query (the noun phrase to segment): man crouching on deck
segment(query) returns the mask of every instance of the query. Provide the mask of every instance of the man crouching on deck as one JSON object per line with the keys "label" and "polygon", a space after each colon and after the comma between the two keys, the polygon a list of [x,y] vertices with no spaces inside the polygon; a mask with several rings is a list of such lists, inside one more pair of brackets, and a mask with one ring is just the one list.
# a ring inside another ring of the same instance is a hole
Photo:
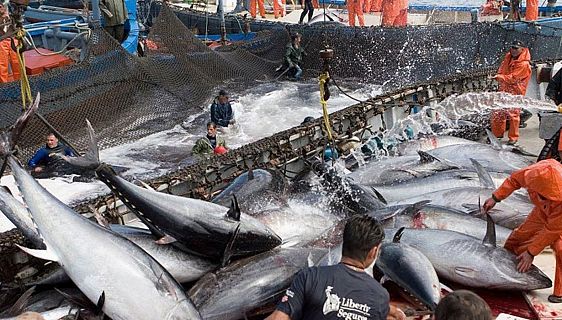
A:
{"label": "man crouching on deck", "polygon": [[274,312],[265,320],[296,320],[305,319],[309,320],[332,319],[361,319],[368,320],[405,319],[404,313],[399,309],[389,305],[389,293],[373,278],[364,271],[377,259],[380,245],[384,237],[384,231],[377,220],[369,216],[357,214],[351,217],[345,226],[343,236],[342,258],[340,263],[334,266],[316,267],[308,268],[299,272]]}
{"label": "man crouching on deck", "polygon": [[562,168],[562,164],[553,159],[547,159],[519,170],[513,173],[498,189],[493,192],[492,197],[485,201],[483,208],[486,213],[493,208],[497,202],[503,200],[522,187],[527,189],[530,199],[535,206],[525,221],[511,233],[504,246],[508,250],[516,254],[519,261],[517,269],[521,272],[527,272],[530,268],[534,259],[546,246],[550,245],[555,252],[556,262],[556,269],[554,289],[554,293],[547,298],[551,303],[562,303],[562,297]]}

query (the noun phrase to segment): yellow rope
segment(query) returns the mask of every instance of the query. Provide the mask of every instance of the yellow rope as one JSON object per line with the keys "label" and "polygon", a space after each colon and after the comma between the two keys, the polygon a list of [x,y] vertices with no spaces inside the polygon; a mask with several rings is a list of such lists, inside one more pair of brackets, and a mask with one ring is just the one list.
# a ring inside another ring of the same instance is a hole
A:
{"label": "yellow rope", "polygon": [[25,36],[25,31],[21,27],[16,33],[15,37],[18,42],[16,46],[17,50],[17,55],[20,67],[20,82],[22,101],[22,109],[25,110],[27,106],[27,103],[32,103],[32,95],[30,86],[26,71],[25,65],[25,61],[22,50],[23,46],[23,40]]}
{"label": "yellow rope", "polygon": [[324,87],[325,87],[325,83],[329,80],[329,76],[328,72],[324,72],[320,75],[319,79],[320,95],[320,102],[322,106],[323,110],[323,118],[327,133],[329,141],[332,142],[333,140],[331,128],[330,123],[329,115],[327,107],[327,102],[324,98],[325,94]]}

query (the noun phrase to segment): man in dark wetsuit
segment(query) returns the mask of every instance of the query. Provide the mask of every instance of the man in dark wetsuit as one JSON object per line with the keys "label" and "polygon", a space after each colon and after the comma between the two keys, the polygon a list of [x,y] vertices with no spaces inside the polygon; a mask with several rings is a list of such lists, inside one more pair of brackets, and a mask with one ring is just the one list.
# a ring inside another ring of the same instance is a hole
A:
{"label": "man in dark wetsuit", "polygon": [[288,67],[289,74],[293,76],[295,80],[300,80],[302,73],[301,65],[303,56],[307,55],[301,45],[301,35],[298,33],[296,33],[291,36],[291,42],[287,45],[285,54],[284,59],[284,63],[283,68],[285,71]]}
{"label": "man in dark wetsuit", "polygon": [[303,10],[300,16],[299,23],[299,24],[303,24],[304,19],[307,14],[308,14],[308,23],[311,20],[314,12],[314,7],[312,1],[313,0],[300,0],[301,6],[301,7]]}
{"label": "man in dark wetsuit", "polygon": [[28,166],[31,170],[31,174],[36,178],[47,178],[65,175],[68,174],[78,173],[73,167],[58,155],[71,156],[76,156],[70,148],[59,142],[58,138],[56,137],[54,133],[49,133],[46,137],[46,145],[38,150],[28,162]]}
{"label": "man in dark wetsuit", "polygon": [[389,293],[373,278],[364,271],[377,259],[380,245],[384,237],[384,231],[379,222],[375,219],[366,215],[358,214],[351,217],[344,228],[342,253],[341,263],[333,266],[319,267],[313,267],[302,270],[295,278],[278,305],[276,310],[265,320],[298,320],[302,319],[313,320],[359,319],[372,320],[401,319],[405,319],[404,313],[399,309],[389,305]]}
{"label": "man in dark wetsuit", "polygon": [[229,101],[229,97],[225,90],[220,90],[218,96],[214,100],[211,106],[211,122],[219,126],[223,127],[227,127],[235,123],[233,110]]}

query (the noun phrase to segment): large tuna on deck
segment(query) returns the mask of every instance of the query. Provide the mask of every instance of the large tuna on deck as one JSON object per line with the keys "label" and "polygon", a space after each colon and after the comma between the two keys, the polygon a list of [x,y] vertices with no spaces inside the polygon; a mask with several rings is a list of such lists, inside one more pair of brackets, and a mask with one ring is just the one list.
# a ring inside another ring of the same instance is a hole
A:
{"label": "large tuna on deck", "polygon": [[225,261],[232,257],[247,256],[269,250],[279,245],[282,241],[273,231],[254,218],[240,212],[236,200],[233,200],[233,205],[230,209],[222,206],[204,201],[177,196],[143,188],[136,185],[120,177],[106,164],[100,164],[96,138],[92,127],[88,121],[88,127],[90,138],[90,151],[85,157],[64,157],[67,161],[74,165],[85,168],[95,168],[98,178],[106,184],[127,206],[134,213],[150,228],[153,233],[162,236],[163,243],[179,241],[184,249],[212,259],[221,259]]}
{"label": "large tuna on deck", "polygon": [[[432,263],[439,276],[450,281],[456,282],[467,286],[500,290],[533,290],[547,288],[552,286],[552,281],[541,270],[534,266],[527,272],[521,274],[517,269],[517,260],[514,254],[501,247],[496,247],[495,240],[495,231],[493,227],[493,222],[489,218],[487,234],[483,244],[479,239],[453,231],[428,229],[405,229],[401,238],[401,242],[408,244],[423,253]],[[385,231],[394,234],[396,230],[387,230]]]}
{"label": "large tuna on deck", "polygon": [[252,257],[240,260],[214,273],[208,274],[199,280],[189,291],[189,295],[200,311],[205,320],[229,320],[244,319],[253,310],[269,303],[276,302],[280,296],[290,285],[295,275],[302,269],[320,260],[326,253],[326,249],[306,248],[280,248]]}

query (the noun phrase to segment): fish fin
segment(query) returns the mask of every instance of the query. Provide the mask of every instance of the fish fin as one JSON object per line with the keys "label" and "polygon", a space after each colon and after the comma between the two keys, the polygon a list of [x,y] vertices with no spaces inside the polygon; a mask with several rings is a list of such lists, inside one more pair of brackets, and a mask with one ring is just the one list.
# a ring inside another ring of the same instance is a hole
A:
{"label": "fish fin", "polygon": [[315,264],[312,257],[312,253],[309,253],[308,257],[307,255],[307,261],[308,267],[313,267]]}
{"label": "fish fin", "polygon": [[399,210],[399,214],[402,215],[413,215],[419,212],[423,207],[431,202],[431,200],[422,200],[415,203],[406,205],[406,206],[400,209]]}
{"label": "fish fin", "polygon": [[299,240],[298,235],[292,235],[294,236],[287,237],[283,239],[282,240],[281,246],[286,247],[291,247],[296,246],[299,242]]}
{"label": "fish fin", "polygon": [[221,264],[222,267],[226,266],[229,262],[232,256],[233,252],[232,253],[232,248],[239,233],[241,225],[242,224],[238,223],[236,228],[232,234],[230,239],[226,246],[223,254],[223,258]]}
{"label": "fish fin", "polygon": [[428,163],[436,161],[440,161],[439,159],[428,153],[424,151],[418,150],[418,154],[420,157],[420,162],[423,163]]}
{"label": "fish fin", "polygon": [[470,160],[475,168],[481,184],[484,188],[493,189],[497,188],[496,187],[492,177],[491,176],[487,170],[476,160],[472,158],[470,158]]}
{"label": "fish fin", "polygon": [[178,240],[171,236],[166,234],[167,235],[165,235],[159,239],[154,242],[157,244],[164,245],[173,243],[177,241]]}
{"label": "fish fin", "polygon": [[66,299],[69,302],[73,305],[77,306],[78,307],[88,309],[92,309],[95,307],[91,301],[84,295],[80,292],[79,294],[70,294],[62,290],[55,287],[53,289]]}
{"label": "fish fin", "polygon": [[486,214],[487,225],[487,229],[486,234],[483,240],[483,244],[486,246],[491,247],[496,247],[497,244],[496,239],[496,233],[495,224],[492,218],[489,214]]}
{"label": "fish fin", "polygon": [[393,243],[400,243],[401,238],[405,229],[405,227],[401,227],[395,234],[393,238]]}
{"label": "fish fin", "polygon": [[9,309],[3,312],[3,315],[8,316],[17,316],[24,312],[26,307],[30,301],[31,295],[35,292],[36,286],[33,286],[24,292],[14,303]]}
{"label": "fish fin", "polygon": [[486,129],[487,136],[490,142],[491,147],[497,150],[502,150],[503,148],[501,143],[497,137],[488,129]]}
{"label": "fish fin", "polygon": [[538,155],[534,154],[523,149],[519,146],[514,146],[513,148],[512,146],[511,152],[513,152],[513,153],[525,156],[538,157]]}
{"label": "fish fin", "polygon": [[372,190],[380,201],[386,205],[388,204],[387,201],[381,193],[377,191],[374,187],[371,187]]}
{"label": "fish fin", "polygon": [[248,180],[253,180],[255,178],[254,173],[252,168],[250,167],[248,171]]}
{"label": "fish fin", "polygon": [[95,218],[99,225],[100,225],[108,229],[110,229],[109,225],[110,225],[109,223],[99,212],[92,204],[88,205],[89,209],[93,212]]}
{"label": "fish fin", "polygon": [[13,195],[10,189],[6,186],[2,185],[3,186],[0,186],[3,190],[12,196],[13,196]]}
{"label": "fish fin", "polygon": [[16,121],[12,127],[11,134],[11,140],[10,149],[13,149],[17,143],[24,129],[31,118],[33,114],[35,114],[39,106],[40,98],[40,93],[38,92],[35,99],[33,101],[31,106],[25,110],[22,114]]}
{"label": "fish fin", "polygon": [[100,163],[99,154],[98,141],[94,130],[90,122],[86,118],[87,129],[89,137],[89,142],[88,149],[83,156],[76,155],[76,157],[60,156],[64,160],[74,166],[81,168],[95,170],[99,167]]}
{"label": "fish fin", "polygon": [[139,179],[135,180],[140,184],[146,189],[153,191],[157,191],[149,185],[143,181]]}
{"label": "fish fin", "polygon": [[57,262],[59,261],[59,258],[54,251],[48,249],[44,250],[31,249],[26,247],[21,246],[17,244],[15,245],[20,248],[23,251],[31,255],[41,259],[54,261]]}
{"label": "fish fin", "polygon": [[105,303],[105,291],[102,291],[102,292],[97,302],[95,307],[94,314],[97,316],[102,316],[103,318],[103,312],[102,310]]}
{"label": "fish fin", "polygon": [[454,268],[455,275],[456,274],[464,277],[471,278],[475,276],[477,272],[477,270],[471,268],[458,266]]}
{"label": "fish fin", "polygon": [[462,207],[467,209],[468,210],[468,214],[475,215],[477,215],[481,213],[481,208],[477,205],[470,203],[466,203],[462,204]]}
{"label": "fish fin", "polygon": [[240,214],[241,216],[240,210],[237,199],[236,195],[233,194],[233,196],[231,206],[227,213],[227,216],[237,221],[240,221]]}

